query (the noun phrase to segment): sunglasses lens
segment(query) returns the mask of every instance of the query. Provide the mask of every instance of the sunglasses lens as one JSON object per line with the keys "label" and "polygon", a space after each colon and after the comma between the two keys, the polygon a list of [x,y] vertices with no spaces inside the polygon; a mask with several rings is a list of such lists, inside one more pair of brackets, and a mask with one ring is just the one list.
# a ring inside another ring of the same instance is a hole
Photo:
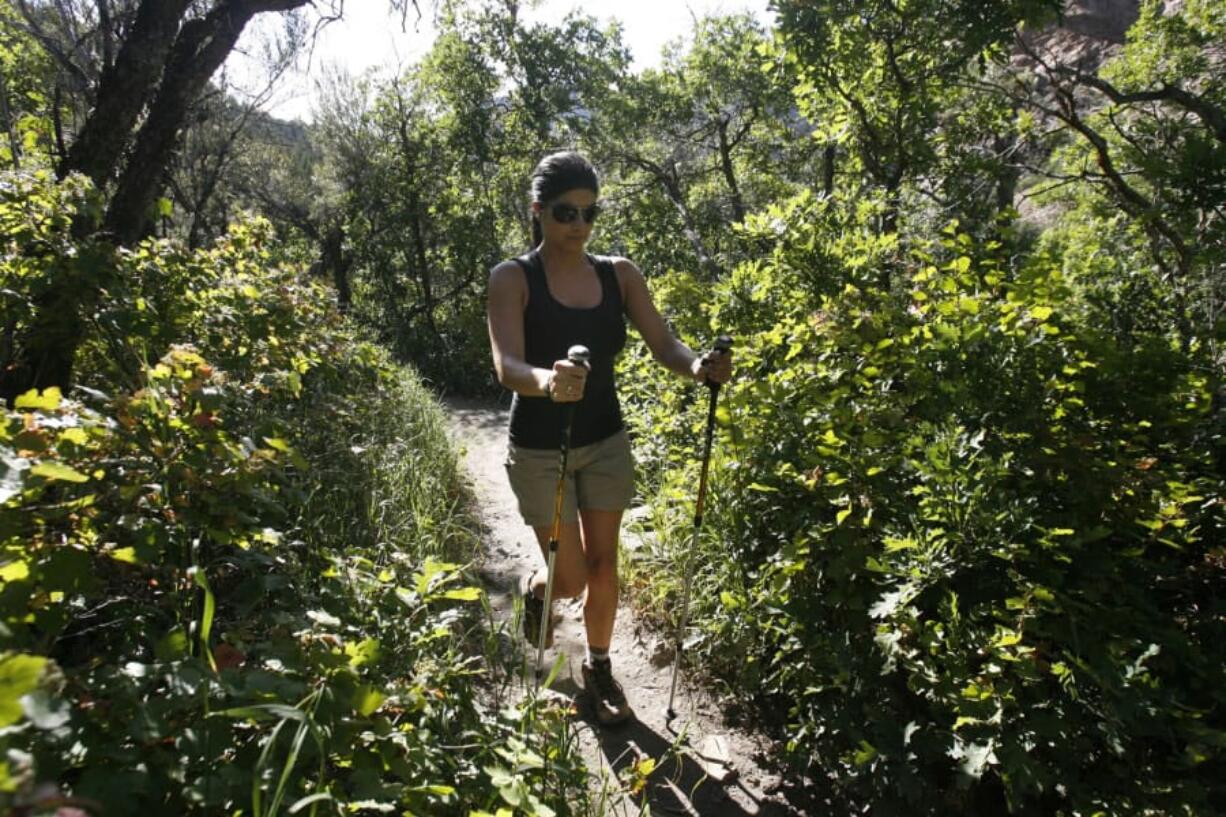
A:
{"label": "sunglasses lens", "polygon": [[554,220],[560,223],[567,224],[571,223],[579,214],[579,210],[571,205],[563,204],[558,204],[553,206],[551,212]]}
{"label": "sunglasses lens", "polygon": [[554,205],[550,211],[554,220],[559,223],[568,224],[581,217],[584,222],[589,224],[593,223],[601,211],[599,204],[580,209],[568,204],[559,203]]}

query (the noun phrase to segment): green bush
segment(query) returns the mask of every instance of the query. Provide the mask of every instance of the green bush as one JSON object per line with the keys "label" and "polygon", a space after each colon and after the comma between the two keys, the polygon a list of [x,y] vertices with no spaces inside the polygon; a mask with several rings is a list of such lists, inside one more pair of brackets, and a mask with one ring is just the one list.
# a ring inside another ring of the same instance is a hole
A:
{"label": "green bush", "polygon": [[[750,230],[775,248],[766,261],[740,266],[718,295],[711,322],[736,336],[740,376],[724,402],[713,493],[701,542],[697,617],[705,660],[778,717],[798,768],[876,813],[1210,814],[1221,807],[1226,721],[1222,662],[1223,484],[1207,439],[1213,422],[1208,368],[1167,335],[1135,334],[1129,344],[1088,322],[1059,269],[1041,252],[1013,264],[1000,242],[975,240],[952,226],[937,240],[904,245],[849,223],[844,203],[803,198],[751,220]],[[651,427],[668,441],[653,518],[667,544],[684,536],[693,464],[701,413],[695,410]],[[681,572],[652,569],[674,550],[660,547],[630,565],[632,582]],[[666,583],[654,596],[665,608],[673,586]],[[672,312],[694,311],[693,301],[667,305]]]}
{"label": "green bush", "polygon": [[280,260],[278,246],[262,221],[238,225],[215,247],[193,253],[159,240],[121,251],[69,234],[77,213],[62,188],[44,176],[0,206],[3,216],[41,239],[11,246],[0,272],[16,303],[38,303],[29,293],[86,242],[111,263],[77,359],[82,387],[67,396],[54,389],[22,395],[0,423],[0,751],[0,804],[19,813],[43,814],[70,803],[91,813],[285,813],[348,813],[365,810],[461,815],[502,806],[541,816],[583,805],[583,771],[570,753],[564,712],[546,707],[490,707],[480,689],[488,673],[476,635],[479,593],[461,571],[476,543],[440,410],[415,375],[391,365],[387,353],[348,334],[322,291]]}

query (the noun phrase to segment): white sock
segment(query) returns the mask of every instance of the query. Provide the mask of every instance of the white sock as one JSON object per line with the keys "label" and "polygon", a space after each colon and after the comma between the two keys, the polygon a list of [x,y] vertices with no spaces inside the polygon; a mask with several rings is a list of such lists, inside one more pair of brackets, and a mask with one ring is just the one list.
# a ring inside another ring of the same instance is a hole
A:
{"label": "white sock", "polygon": [[610,662],[609,652],[608,648],[597,648],[593,647],[589,644],[587,647],[587,659],[589,663],[600,661]]}

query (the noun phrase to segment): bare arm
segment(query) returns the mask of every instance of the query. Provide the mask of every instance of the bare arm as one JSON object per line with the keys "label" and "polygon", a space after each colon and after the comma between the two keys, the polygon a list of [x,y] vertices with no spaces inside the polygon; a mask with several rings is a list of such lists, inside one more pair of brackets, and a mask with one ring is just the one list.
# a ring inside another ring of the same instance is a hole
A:
{"label": "bare arm", "polygon": [[556,362],[552,370],[532,366],[525,359],[525,348],[523,315],[527,300],[527,286],[525,276],[517,263],[510,261],[495,266],[490,273],[488,289],[487,317],[493,360],[499,383],[509,389],[525,396],[548,396],[556,402],[569,402],[581,398],[587,371],[583,366],[572,364],[565,360]]}

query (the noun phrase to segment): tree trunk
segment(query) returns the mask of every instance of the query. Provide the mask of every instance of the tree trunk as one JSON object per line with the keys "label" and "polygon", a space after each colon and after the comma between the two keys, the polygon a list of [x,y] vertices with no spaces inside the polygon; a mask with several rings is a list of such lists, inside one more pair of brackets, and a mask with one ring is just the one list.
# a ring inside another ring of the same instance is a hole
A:
{"label": "tree trunk", "polygon": [[162,187],[164,174],[178,141],[178,134],[191,104],[204,88],[209,79],[230,53],[247,23],[259,12],[275,10],[284,11],[304,5],[309,0],[234,0],[214,7],[205,17],[190,21],[183,26],[168,59],[162,82],[148,116],[138,134],[132,156],[119,180],[107,213],[106,224],[121,243],[133,243],[145,234],[150,223],[150,211]]}
{"label": "tree trunk", "polygon": [[[1001,165],[998,173],[995,194],[995,210],[999,214],[1013,207],[1018,183],[1020,178],[1020,172],[1014,164],[1004,161]],[[993,149],[998,157],[1004,157],[1015,147],[1017,141],[1015,136],[998,135],[994,140]]]}
{"label": "tree trunk", "polygon": [[8,100],[8,91],[3,72],[0,72],[0,122],[6,133],[10,145],[12,165],[14,169],[20,169],[20,146],[14,130]]}
{"label": "tree trunk", "polygon": [[[150,223],[149,211],[158,193],[188,107],[232,49],[247,22],[258,12],[289,10],[303,5],[309,0],[220,0],[206,15],[179,26],[191,0],[141,0],[131,32],[122,44],[113,64],[103,73],[93,111],[59,168],[61,175],[75,171],[85,173],[101,187],[124,165],[106,214],[106,224],[121,244],[136,242]],[[85,335],[84,316],[90,315],[102,289],[96,276],[104,274],[110,261],[102,257],[77,260],[73,268],[78,274],[66,270],[39,299],[31,323],[21,340],[10,368],[0,373],[0,394],[9,399],[31,388],[69,386],[76,352]],[[146,116],[138,132],[133,154],[124,161],[135,125],[143,112]],[[154,86],[159,88],[151,106],[146,104]]]}
{"label": "tree trunk", "polygon": [[664,189],[668,198],[678,213],[682,221],[684,233],[694,249],[700,265],[712,279],[718,277],[720,271],[718,266],[706,251],[702,239],[687,205],[674,169],[667,169],[652,165],[651,169]]}
{"label": "tree trunk", "polygon": [[43,390],[51,386],[65,387],[70,383],[77,349],[84,339],[86,327],[82,315],[89,314],[105,277],[115,264],[106,245],[83,246],[78,256],[57,262],[55,280],[59,285],[46,289],[35,298],[33,322],[13,340],[13,358],[0,373],[0,397],[11,405],[13,399],[31,389]]}
{"label": "tree trunk", "polygon": [[728,122],[727,118],[722,117],[717,120],[717,128],[721,168],[730,192],[730,196],[733,209],[734,221],[739,223],[744,221],[746,214],[746,210],[736,178],[731,155],[731,146],[727,135]]}
{"label": "tree trunk", "polygon": [[825,145],[823,152],[823,188],[824,194],[827,198],[833,195],[834,191],[837,151],[836,145],[832,143]]}
{"label": "tree trunk", "polygon": [[441,336],[435,320],[434,309],[436,305],[433,289],[433,282],[427,258],[422,221],[422,212],[418,190],[415,186],[411,186],[409,196],[410,214],[410,227],[413,237],[414,253],[423,300],[423,311],[428,327],[436,338]]}
{"label": "tree trunk", "polygon": [[343,245],[345,234],[343,225],[339,222],[327,229],[321,242],[321,265],[325,273],[331,275],[337,291],[337,304],[341,312],[347,312],[351,305],[351,290],[348,273],[352,261],[344,253]]}
{"label": "tree trunk", "polygon": [[61,178],[74,171],[85,174],[101,188],[117,173],[120,160],[132,137],[133,129],[163,74],[166,60],[180,28],[181,20],[191,0],[143,0],[137,10],[131,33],[124,41],[115,59],[102,73],[94,106],[59,169]]}

